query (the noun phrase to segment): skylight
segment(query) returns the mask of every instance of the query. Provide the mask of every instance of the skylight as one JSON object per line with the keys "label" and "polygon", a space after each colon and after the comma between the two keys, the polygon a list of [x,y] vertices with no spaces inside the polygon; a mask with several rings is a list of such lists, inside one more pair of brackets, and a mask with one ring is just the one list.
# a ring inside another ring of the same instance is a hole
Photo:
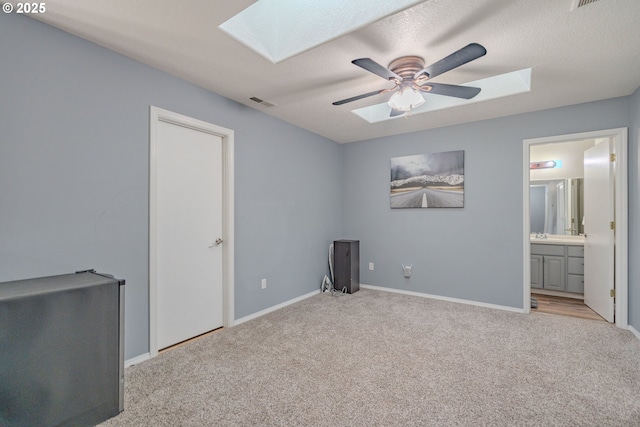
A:
{"label": "skylight", "polygon": [[[469,104],[481,102],[522,93],[529,92],[531,87],[531,68],[524,69],[475,81],[463,84],[467,86],[480,87],[482,92],[470,100],[433,94],[425,94],[424,97],[426,102],[420,106],[411,110],[411,115],[415,115]],[[370,123],[375,123],[388,120],[396,119],[403,116],[390,117],[390,108],[386,102],[354,110],[351,111]]]}
{"label": "skylight", "polygon": [[415,5],[426,0],[347,0],[259,0],[219,26],[221,30],[272,62],[277,63],[303,52]]}

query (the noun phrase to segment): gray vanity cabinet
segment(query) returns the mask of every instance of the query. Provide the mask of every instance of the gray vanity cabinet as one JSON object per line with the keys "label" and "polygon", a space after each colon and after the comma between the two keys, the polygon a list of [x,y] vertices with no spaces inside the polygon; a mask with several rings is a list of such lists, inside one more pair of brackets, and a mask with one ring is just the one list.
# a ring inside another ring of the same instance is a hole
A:
{"label": "gray vanity cabinet", "polygon": [[578,293],[584,293],[584,250],[583,246],[572,245],[540,244],[531,244],[531,288]]}
{"label": "gray vanity cabinet", "polygon": [[[531,286],[548,290],[561,291],[566,291],[566,259],[565,246],[559,245],[531,244],[531,265],[532,269],[531,276]],[[537,282],[534,285],[534,276]],[[536,270],[534,274],[534,267]]]}

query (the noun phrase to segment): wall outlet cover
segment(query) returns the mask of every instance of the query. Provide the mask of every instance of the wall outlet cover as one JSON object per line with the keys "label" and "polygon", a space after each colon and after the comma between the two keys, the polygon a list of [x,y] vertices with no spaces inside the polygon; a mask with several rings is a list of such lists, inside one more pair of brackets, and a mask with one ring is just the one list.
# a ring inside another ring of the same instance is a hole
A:
{"label": "wall outlet cover", "polygon": [[403,272],[405,278],[407,278],[411,277],[412,269],[412,264],[410,265],[406,265],[402,264]]}

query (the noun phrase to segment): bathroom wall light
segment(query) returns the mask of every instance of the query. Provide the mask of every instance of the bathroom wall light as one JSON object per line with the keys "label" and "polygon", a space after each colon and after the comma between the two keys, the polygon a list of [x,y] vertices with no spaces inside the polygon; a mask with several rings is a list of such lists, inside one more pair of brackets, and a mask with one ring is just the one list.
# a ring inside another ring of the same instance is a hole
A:
{"label": "bathroom wall light", "polygon": [[548,160],[550,161],[531,162],[530,165],[530,169],[540,169],[557,168],[561,168],[562,166],[562,161],[560,160]]}

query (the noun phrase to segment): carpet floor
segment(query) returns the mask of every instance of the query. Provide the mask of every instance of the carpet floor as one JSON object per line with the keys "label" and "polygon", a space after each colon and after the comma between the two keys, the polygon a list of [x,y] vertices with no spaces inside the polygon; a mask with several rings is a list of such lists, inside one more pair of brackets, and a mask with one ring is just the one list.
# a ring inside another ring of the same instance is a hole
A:
{"label": "carpet floor", "polygon": [[337,297],[322,293],[256,319],[197,340],[125,370],[125,411],[100,426],[531,426],[640,426],[640,341],[630,333],[605,322],[535,313],[529,315],[367,289]]}

